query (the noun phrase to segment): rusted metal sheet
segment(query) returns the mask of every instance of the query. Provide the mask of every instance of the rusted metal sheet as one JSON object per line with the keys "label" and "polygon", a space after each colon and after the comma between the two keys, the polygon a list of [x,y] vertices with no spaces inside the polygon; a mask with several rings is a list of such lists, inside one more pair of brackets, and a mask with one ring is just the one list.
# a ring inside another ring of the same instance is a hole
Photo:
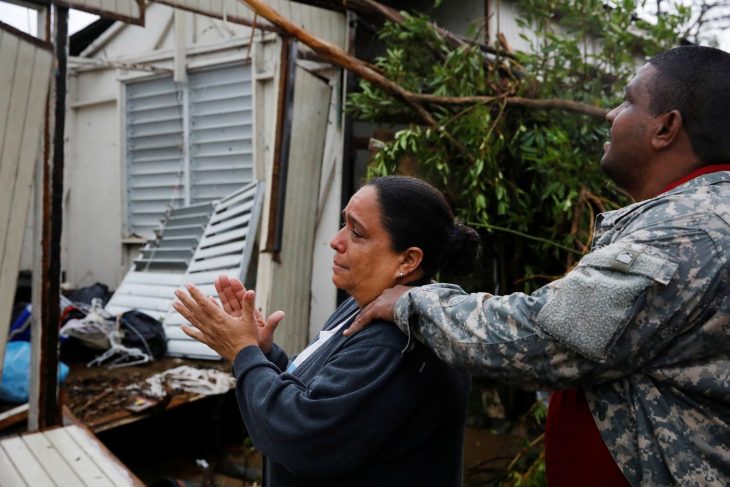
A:
{"label": "rusted metal sheet", "polygon": [[42,130],[44,126],[45,104],[52,72],[53,58],[50,46],[7,25],[0,23],[0,75],[0,181],[2,185],[0,192],[0,372],[4,354],[19,268],[23,237],[32,191],[32,185],[35,163],[40,154]]}
{"label": "rusted metal sheet", "polygon": [[106,18],[120,20],[127,23],[140,25],[144,25],[144,0],[52,0],[52,3],[61,7],[71,8],[99,15]]}
{"label": "rusted metal sheet", "polygon": [[285,203],[288,161],[290,145],[291,131],[297,53],[297,42],[289,38],[283,38],[282,43],[279,67],[279,81],[277,109],[276,131],[274,145],[274,156],[271,180],[271,196],[268,210],[270,217],[268,223],[267,240],[264,251],[273,253],[274,260],[278,261],[282,243],[282,233]]}

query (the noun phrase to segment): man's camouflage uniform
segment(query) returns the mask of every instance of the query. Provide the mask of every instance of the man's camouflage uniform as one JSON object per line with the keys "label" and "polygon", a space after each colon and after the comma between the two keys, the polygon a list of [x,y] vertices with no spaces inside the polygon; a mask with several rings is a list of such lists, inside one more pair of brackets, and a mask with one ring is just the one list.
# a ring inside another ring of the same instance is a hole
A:
{"label": "man's camouflage uniform", "polygon": [[631,485],[730,485],[730,249],[730,172],[718,172],[698,177],[664,194],[598,217],[592,250],[568,275],[528,295],[520,293],[497,297],[485,293],[467,294],[455,285],[434,284],[411,290],[397,301],[395,311],[397,325],[406,333],[410,325],[413,334],[447,362],[467,368],[472,373],[523,386],[554,389],[582,387],[602,438]]}

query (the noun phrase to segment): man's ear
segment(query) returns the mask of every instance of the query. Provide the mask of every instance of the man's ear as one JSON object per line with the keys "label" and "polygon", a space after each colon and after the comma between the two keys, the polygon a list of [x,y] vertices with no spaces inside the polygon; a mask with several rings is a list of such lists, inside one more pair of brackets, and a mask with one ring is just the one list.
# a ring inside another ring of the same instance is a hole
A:
{"label": "man's ear", "polygon": [[655,117],[656,124],[656,128],[652,138],[652,145],[655,150],[661,150],[666,148],[673,144],[683,129],[683,119],[681,113],[675,109]]}

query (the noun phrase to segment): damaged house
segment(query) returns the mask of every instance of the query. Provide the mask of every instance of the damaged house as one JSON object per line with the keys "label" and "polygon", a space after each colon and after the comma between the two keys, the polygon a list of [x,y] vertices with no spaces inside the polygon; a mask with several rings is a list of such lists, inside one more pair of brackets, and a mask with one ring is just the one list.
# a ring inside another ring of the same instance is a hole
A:
{"label": "damaged house", "polygon": [[[51,1],[55,4],[100,13],[102,18],[71,37],[65,85],[55,85],[66,94],[63,138],[53,152],[36,144],[45,129],[42,105],[47,93],[39,87],[51,77],[52,45],[43,43],[36,74],[27,76],[26,103],[39,105],[22,120],[16,115],[22,111],[4,99],[2,107],[27,131],[14,174],[12,198],[3,194],[3,225],[8,235],[25,235],[3,249],[1,298],[10,303],[18,270],[38,270],[41,222],[49,218],[40,189],[49,157],[61,153],[66,165],[59,177],[63,191],[52,206],[63,213],[57,276],[69,290],[101,282],[118,291],[106,307],[112,313],[139,308],[165,323],[171,354],[189,357],[217,358],[208,349],[178,332],[179,318],[170,309],[174,290],[189,279],[213,295],[212,281],[220,271],[239,276],[257,292],[257,304],[265,313],[282,308],[288,316],[277,332],[277,342],[288,351],[301,350],[335,308],[339,297],[331,282],[332,250],[328,243],[339,227],[341,210],[362,181],[370,155],[370,140],[383,132],[383,128],[356,120],[345,109],[347,95],[356,87],[357,77],[296,40],[239,1],[160,0],[151,2],[117,1],[113,9],[105,2]],[[375,38],[375,25],[397,9],[431,8],[431,2],[390,2],[385,6],[370,0],[306,1],[269,0],[266,5],[313,38],[362,59],[372,59],[382,48]],[[511,3],[467,0],[436,9],[434,18],[441,27],[464,35],[473,28],[481,39],[493,39],[499,31],[505,44],[521,50],[527,47],[516,22],[517,10]],[[2,59],[11,59],[7,34],[0,44]],[[6,126],[5,149],[15,135]],[[33,292],[54,296],[44,288]],[[12,62],[22,65],[16,51]],[[47,354],[56,344],[45,344]]]}
{"label": "damaged house", "polygon": [[[360,184],[370,155],[368,142],[378,128],[353,119],[344,109],[347,92],[355,88],[356,77],[325,61],[302,43],[276,33],[277,29],[239,2],[223,2],[220,12],[179,3],[184,10],[171,7],[179,2],[150,2],[144,9],[144,26],[102,19],[71,37],[69,65],[62,263],[65,284],[73,289],[101,282],[116,290],[133,267],[151,266],[139,252],[175,207],[212,203],[257,180],[261,193],[258,231],[242,274],[257,291],[257,302],[263,310],[285,309],[287,317],[276,338],[288,350],[301,349],[335,307],[338,296],[330,281],[332,252],[327,243],[339,226],[340,210]],[[268,2],[269,6],[313,36],[361,58],[371,58],[379,49],[371,22],[382,21],[382,15],[370,13],[376,2]],[[475,29],[481,37],[494,37],[498,28],[515,48],[526,48],[515,22],[516,8],[508,2],[463,2],[436,10],[435,20],[446,29],[464,34]],[[164,320],[175,288],[180,285],[193,249],[174,255],[183,261],[165,263],[160,251],[152,268],[179,275],[167,284],[167,291],[146,287],[165,283],[145,282],[133,298],[122,299],[115,311],[137,307]],[[419,4],[390,2],[390,8],[418,10]],[[209,268],[212,273],[236,269],[236,264]],[[29,268],[29,252],[24,252],[23,268]]]}

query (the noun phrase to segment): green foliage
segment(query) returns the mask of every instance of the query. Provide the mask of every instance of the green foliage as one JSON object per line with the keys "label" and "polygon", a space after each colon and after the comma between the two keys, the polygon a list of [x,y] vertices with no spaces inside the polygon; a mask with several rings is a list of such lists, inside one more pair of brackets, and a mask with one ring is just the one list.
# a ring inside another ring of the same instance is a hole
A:
{"label": "green foliage", "polygon": [[[413,124],[401,131],[373,159],[368,176],[396,173],[405,157],[418,161],[418,174],[444,190],[459,218],[481,230],[486,243],[483,264],[465,285],[490,290],[498,287],[500,292],[519,290],[530,291],[561,274],[586,250],[595,213],[624,205],[628,200],[608,182],[598,167],[603,143],[607,138],[607,121],[569,111],[508,107],[499,100],[462,106],[427,105],[439,127]],[[384,75],[412,92],[456,97],[514,95],[538,99],[553,98],[578,101],[608,108],[620,102],[623,88],[644,58],[673,45],[678,27],[687,19],[686,11],[663,15],[657,25],[639,24],[631,20],[636,2],[626,0],[517,0],[530,51],[517,53],[516,60],[498,56],[487,59],[476,43],[453,47],[442,38],[425,15],[404,13],[404,24],[387,23],[379,34],[387,50],[375,63]],[[358,92],[351,95],[348,104],[357,117],[365,120],[395,122],[420,120],[418,114],[409,106],[362,81]]]}

